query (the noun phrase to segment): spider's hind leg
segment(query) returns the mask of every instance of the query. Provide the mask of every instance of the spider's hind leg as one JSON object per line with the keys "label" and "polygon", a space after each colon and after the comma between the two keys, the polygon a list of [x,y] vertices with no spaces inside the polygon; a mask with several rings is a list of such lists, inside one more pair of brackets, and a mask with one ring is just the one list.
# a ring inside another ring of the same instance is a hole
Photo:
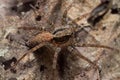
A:
{"label": "spider's hind leg", "polygon": [[96,68],[98,68],[97,64],[96,64],[92,61],[83,55],[74,47],[69,47],[68,50],[74,55],[79,57],[80,58],[81,58],[86,61],[91,65]]}
{"label": "spider's hind leg", "polygon": [[56,69],[57,61],[59,53],[61,50],[62,49],[58,48],[55,50],[53,61],[53,65],[52,66],[54,70]]}
{"label": "spider's hind leg", "polygon": [[[94,76],[95,77],[96,75],[97,80],[101,80],[99,76],[100,76],[98,71],[99,71],[100,68],[99,67],[97,64],[98,63],[96,63],[93,61],[92,61],[88,58],[83,55],[73,46],[74,47],[69,47],[68,50],[74,55],[72,56],[77,56],[82,59],[89,63],[91,65],[83,68],[85,69],[83,71],[87,72],[86,75],[89,74],[91,75],[87,76],[92,80]],[[79,74],[80,76],[81,72],[79,72],[78,74],[77,72],[77,76]],[[91,72],[92,72],[92,73],[91,74]]]}
{"label": "spider's hind leg", "polygon": [[58,78],[54,76],[58,76],[58,73],[56,67],[57,69],[57,66],[58,56],[61,50],[61,48],[55,48],[55,52],[53,58],[53,62],[52,67],[53,71],[52,76],[53,74],[52,80],[57,80],[54,78]]}
{"label": "spider's hind leg", "polygon": [[[104,45],[94,44],[81,44],[83,45],[79,44],[77,44],[74,46],[81,47],[90,47],[103,48],[110,50],[114,50],[115,51],[120,52],[119,49],[118,49]],[[96,60],[92,62],[88,59],[84,57],[82,58],[85,60],[90,63],[92,63],[96,65],[97,63],[103,55],[103,53],[102,53],[98,55],[97,59],[94,59]],[[78,53],[77,49],[76,50]]]}

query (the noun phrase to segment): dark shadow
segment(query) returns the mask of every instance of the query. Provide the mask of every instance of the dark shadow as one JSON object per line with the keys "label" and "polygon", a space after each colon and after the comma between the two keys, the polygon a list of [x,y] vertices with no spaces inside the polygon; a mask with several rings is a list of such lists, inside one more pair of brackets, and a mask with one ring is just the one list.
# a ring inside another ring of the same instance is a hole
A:
{"label": "dark shadow", "polygon": [[62,49],[62,50],[58,56],[58,66],[59,74],[62,79],[66,76],[64,76],[65,74],[65,69],[67,65],[67,60],[66,60],[68,56],[67,54],[69,54],[69,51],[66,49]]}
{"label": "dark shadow", "polygon": [[110,1],[106,1],[101,3],[96,7],[96,8],[92,10],[92,11],[89,18],[87,19],[88,23],[89,23],[93,26],[95,26],[99,21],[100,23],[100,21],[105,15],[108,11],[109,9],[109,7],[108,7],[110,3]]}
{"label": "dark shadow", "polygon": [[21,5],[17,6],[18,5],[14,6],[13,5],[10,9],[12,10],[10,11],[13,11],[19,14],[21,14],[21,12],[26,12],[32,10],[30,9],[34,9],[31,7],[31,5],[34,6],[36,5],[37,0],[29,0],[27,1],[23,1]]}

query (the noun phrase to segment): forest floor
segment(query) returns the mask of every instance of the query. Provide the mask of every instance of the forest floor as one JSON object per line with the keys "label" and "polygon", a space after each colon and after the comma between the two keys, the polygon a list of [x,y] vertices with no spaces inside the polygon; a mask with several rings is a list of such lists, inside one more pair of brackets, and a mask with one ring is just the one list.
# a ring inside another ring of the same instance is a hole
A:
{"label": "forest floor", "polygon": [[[11,11],[11,12],[6,13],[8,12],[3,13],[1,12],[0,16],[0,71],[0,80],[120,80],[120,52],[119,52],[115,50],[111,50],[104,48],[92,47],[75,47],[75,49],[92,61],[96,60],[100,54],[101,55],[102,55],[97,63],[98,67],[100,68],[95,69],[95,67],[91,67],[90,63],[89,63],[81,58],[72,54],[72,52],[66,49],[70,47],[68,45],[67,48],[63,48],[58,56],[57,63],[56,73],[53,77],[52,71],[53,72],[52,66],[55,49],[54,46],[45,46],[41,48],[33,53],[29,54],[23,59],[20,61],[16,67],[16,71],[12,71],[9,69],[11,64],[10,60],[14,62],[15,61],[19,59],[22,55],[30,49],[32,49],[30,47],[26,46],[26,42],[42,31],[45,30],[52,33],[57,28],[72,26],[76,25],[81,27],[88,26],[87,18],[90,16],[90,12],[97,6],[100,4],[100,0],[40,0],[36,0],[41,2],[39,2],[39,8],[34,10],[34,6],[29,8],[27,12],[22,6],[21,10],[15,13]],[[105,45],[120,50],[120,14],[112,14],[110,9],[106,14],[101,21],[100,21],[94,26],[92,26],[96,29],[89,28],[85,28],[85,30],[81,30],[76,36],[75,38],[79,41],[77,44],[90,44]],[[87,14],[87,16],[83,18],[79,21],[76,20],[73,24],[68,24],[79,17],[81,17],[85,14]],[[119,0],[114,0],[112,4],[113,5],[118,5],[119,8],[120,2]],[[63,17],[63,15],[66,10],[67,12],[66,18],[65,21],[67,22],[64,22]],[[5,9],[1,7],[0,10],[1,11],[5,11]],[[1,3],[3,1],[0,1],[0,5]],[[6,68],[7,70],[4,69]]]}

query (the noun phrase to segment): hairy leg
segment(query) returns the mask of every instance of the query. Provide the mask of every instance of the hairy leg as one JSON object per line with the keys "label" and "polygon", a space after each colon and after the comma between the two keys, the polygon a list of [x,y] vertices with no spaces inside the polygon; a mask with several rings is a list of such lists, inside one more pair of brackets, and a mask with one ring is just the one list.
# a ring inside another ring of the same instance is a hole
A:
{"label": "hairy leg", "polygon": [[52,66],[55,71],[57,63],[58,55],[61,50],[60,48],[56,48],[53,60],[53,65]]}
{"label": "hairy leg", "polygon": [[101,48],[105,48],[110,50],[114,50],[118,52],[119,52],[119,49],[118,49],[104,45],[94,44],[75,44],[75,46],[80,47],[92,47]]}
{"label": "hairy leg", "polygon": [[76,56],[80,57],[81,58],[89,63],[94,66],[98,66],[97,65],[93,63],[95,62],[93,62],[89,59],[83,55],[74,47],[69,47],[68,50],[73,54]]}
{"label": "hairy leg", "polygon": [[45,45],[47,43],[41,43],[39,44],[26,52],[27,53],[23,53],[25,54],[20,58],[18,60],[12,67],[13,70],[17,65],[24,57],[30,53],[34,52],[35,51]]}
{"label": "hairy leg", "polygon": [[56,80],[56,78],[54,77],[58,76],[58,72],[56,68],[57,66],[57,64],[58,56],[61,50],[62,49],[57,47],[55,50],[55,52],[53,58],[53,62],[52,66],[53,70],[52,75],[54,76],[50,79],[52,80]]}
{"label": "hairy leg", "polygon": [[[77,44],[74,46],[81,47],[92,47],[101,48],[105,48],[110,50],[114,50],[118,52],[119,52],[119,49],[113,48],[105,45],[93,44],[85,44],[79,45],[81,44]],[[103,55],[103,53],[100,53],[97,58],[96,60],[95,58],[94,62],[93,60],[94,64],[98,64],[97,63]]]}

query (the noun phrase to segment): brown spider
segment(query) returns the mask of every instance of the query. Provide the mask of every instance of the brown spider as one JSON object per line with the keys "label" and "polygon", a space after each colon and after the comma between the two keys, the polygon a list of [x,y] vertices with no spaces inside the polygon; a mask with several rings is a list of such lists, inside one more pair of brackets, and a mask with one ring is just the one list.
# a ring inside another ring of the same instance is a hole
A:
{"label": "brown spider", "polygon": [[78,56],[86,61],[92,65],[92,66],[97,67],[97,66],[96,62],[100,59],[101,55],[97,58],[94,62],[89,59],[81,54],[75,47],[93,47],[102,48],[106,48],[111,50],[115,50],[120,51],[114,48],[103,45],[89,44],[77,44],[77,42],[75,40],[75,33],[78,32],[79,32],[79,27],[72,28],[68,27],[70,28],[59,28],[57,29],[52,33],[44,31],[46,32],[42,32],[37,35],[33,38],[28,41],[27,44],[30,45],[36,45],[36,46],[27,51],[23,56],[19,59],[18,60],[14,65],[14,66],[11,67],[14,68],[15,68],[16,65],[28,54],[35,51],[44,46],[47,45],[54,47],[55,51],[53,61],[53,69],[56,69],[57,59],[59,53],[61,49],[61,48],[65,48],[67,47],[69,51],[73,53],[73,54]]}

